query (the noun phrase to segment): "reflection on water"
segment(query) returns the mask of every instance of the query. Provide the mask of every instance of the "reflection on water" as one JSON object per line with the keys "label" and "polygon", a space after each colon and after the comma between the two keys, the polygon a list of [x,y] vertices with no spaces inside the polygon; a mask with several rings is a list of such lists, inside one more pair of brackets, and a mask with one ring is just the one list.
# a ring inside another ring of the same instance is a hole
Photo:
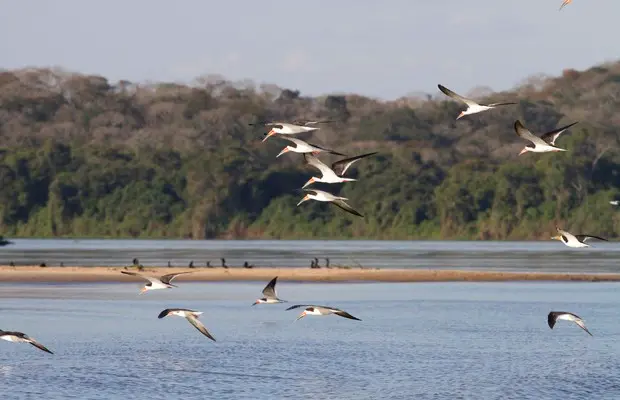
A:
{"label": "reflection on water", "polygon": [[[0,328],[25,331],[56,352],[50,356],[29,345],[0,342],[0,391],[3,399],[101,399],[112,400],[139,399],[337,399],[341,400],[376,399],[616,399],[620,389],[620,324],[618,317],[618,283],[462,283],[320,284],[280,283],[279,293],[294,304],[318,302],[341,308],[364,320],[357,322],[334,316],[305,318],[293,323],[299,311],[285,311],[287,304],[249,306],[263,286],[259,283],[186,283],[178,289],[138,296],[131,284],[80,284],[53,286],[40,284],[1,284]],[[167,307],[189,307],[205,312],[200,318],[219,341],[212,343],[181,318],[157,319],[158,312]],[[577,326],[564,321],[550,330],[545,319],[549,310],[570,310],[583,317],[595,337],[590,337]],[[52,294],[66,293],[66,300]],[[19,290],[31,296],[23,299]]]}
{"label": "reflection on water", "polygon": [[221,240],[203,241],[179,240],[55,240],[15,239],[13,245],[0,247],[0,264],[37,265],[44,262],[48,265],[83,266],[124,266],[130,264],[134,257],[147,266],[167,266],[169,261],[173,266],[187,266],[193,260],[195,267],[205,267],[207,260],[214,266],[220,266],[220,258],[225,258],[228,266],[235,267],[241,266],[245,261],[258,267],[307,267],[314,258],[318,258],[319,266],[325,266],[328,257],[331,266],[394,268],[440,268],[608,272],[617,272],[620,268],[620,245],[616,243],[594,243],[592,248],[571,249],[556,241],[526,242],[453,241],[252,241]]}

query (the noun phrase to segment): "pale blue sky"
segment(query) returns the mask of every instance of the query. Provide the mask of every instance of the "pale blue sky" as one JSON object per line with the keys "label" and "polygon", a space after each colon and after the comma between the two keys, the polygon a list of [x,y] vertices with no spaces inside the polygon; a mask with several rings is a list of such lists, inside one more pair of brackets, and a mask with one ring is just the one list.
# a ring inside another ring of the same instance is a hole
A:
{"label": "pale blue sky", "polygon": [[465,92],[477,86],[489,86],[495,90],[509,89],[530,75],[541,73],[557,75],[566,67],[581,69],[620,57],[620,0],[576,0],[558,13],[561,0],[225,0],[218,1],[204,0],[167,1],[159,0],[115,0],[97,1],[75,0],[0,0],[0,68],[16,68],[30,66],[58,66],[74,71],[104,75],[113,81],[124,78],[133,81],[190,81],[199,75],[220,74],[231,80],[251,79],[259,83],[272,83],[313,95],[340,92],[350,92],[390,99],[418,91],[437,93],[436,84],[441,83],[459,92]]}

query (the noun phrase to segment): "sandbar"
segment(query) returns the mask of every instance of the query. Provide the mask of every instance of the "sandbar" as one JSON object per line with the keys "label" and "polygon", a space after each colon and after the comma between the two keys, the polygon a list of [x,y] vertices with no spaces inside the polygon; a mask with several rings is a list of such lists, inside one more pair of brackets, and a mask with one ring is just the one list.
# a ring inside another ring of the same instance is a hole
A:
{"label": "sandbar", "polygon": [[613,282],[620,281],[620,274],[604,273],[518,272],[435,269],[390,269],[352,268],[348,269],[336,268],[327,269],[295,268],[198,268],[194,269],[184,268],[145,267],[141,272],[133,267],[74,267],[0,266],[0,282],[27,282],[36,283],[57,282],[62,283],[107,282],[134,282],[141,278],[120,274],[121,269],[155,276],[184,271],[192,271],[193,273],[177,277],[175,281],[205,282],[210,281],[267,281],[277,275],[279,280],[305,282],[460,282],[499,282],[522,281],[570,281],[593,282]]}

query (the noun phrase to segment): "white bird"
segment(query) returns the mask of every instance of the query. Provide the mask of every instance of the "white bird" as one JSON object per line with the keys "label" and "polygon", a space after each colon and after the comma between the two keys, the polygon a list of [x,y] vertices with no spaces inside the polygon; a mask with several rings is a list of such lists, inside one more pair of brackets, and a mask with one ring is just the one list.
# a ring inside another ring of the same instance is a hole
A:
{"label": "white bird", "polygon": [[615,205],[616,206],[620,204],[620,201],[618,200],[614,200],[609,202],[611,205]]}
{"label": "white bird", "polygon": [[462,111],[456,119],[459,119],[464,116],[481,112],[489,110],[495,108],[499,106],[510,105],[514,105],[518,103],[512,102],[493,103],[485,105],[480,104],[470,99],[457,94],[451,90],[440,84],[438,84],[438,88],[445,94],[450,97],[461,102],[465,103],[468,107],[465,111]]}
{"label": "white bird", "polygon": [[308,305],[295,305],[286,309],[286,311],[302,307],[306,309],[297,317],[296,321],[306,316],[324,316],[332,314],[340,316],[346,318],[354,320],[361,321],[361,319],[353,316],[347,312],[336,308],[326,306]]}
{"label": "white bird", "polygon": [[343,176],[350,166],[355,162],[363,158],[376,154],[378,152],[373,152],[352,157],[340,160],[333,163],[331,168],[324,164],[317,158],[315,156],[304,154],[304,158],[308,164],[320,170],[322,173],[322,177],[312,177],[303,185],[302,189],[311,184],[316,182],[331,183],[338,183],[350,181],[356,181],[356,179],[348,178],[343,178]]}
{"label": "white bird", "polygon": [[171,281],[179,275],[186,274],[194,272],[195,271],[182,272],[167,274],[162,276],[158,278],[145,275],[133,272],[125,271],[121,271],[121,273],[134,276],[137,276],[149,281],[140,291],[140,295],[149,290],[165,289],[169,289],[177,286],[171,284]]}
{"label": "white bird", "polygon": [[158,316],[159,320],[170,315],[182,317],[187,319],[187,321],[191,324],[204,335],[215,342],[217,340],[208,332],[206,328],[199,320],[199,315],[203,314],[202,312],[186,309],[176,308],[171,309],[166,309],[161,312]]}
{"label": "white bird", "polygon": [[572,0],[564,0],[559,9],[560,10],[564,7],[572,2]]}
{"label": "white bird", "polygon": [[590,235],[574,235],[557,227],[556,228],[557,232],[558,230],[559,235],[550,238],[554,240],[559,240],[563,242],[566,246],[576,248],[590,247],[590,245],[586,244],[586,240],[591,239],[596,239],[605,241],[609,241],[608,240],[598,236]]}
{"label": "white bird", "polygon": [[521,155],[529,151],[538,153],[547,152],[551,152],[568,151],[566,150],[555,146],[556,139],[565,131],[579,122],[575,122],[570,124],[545,133],[539,137],[534,135],[532,132],[525,128],[521,122],[518,119],[514,124],[514,128],[518,136],[533,143],[535,147],[529,146],[525,146],[523,150],[518,154]]}
{"label": "white bird", "polygon": [[281,138],[289,141],[297,145],[295,146],[297,147],[287,146],[275,157],[277,158],[281,155],[290,151],[303,154],[310,153],[316,156],[317,155],[322,152],[325,152],[333,154],[342,156],[346,156],[345,154],[339,153],[335,151],[321,147],[317,145],[311,144],[299,139],[293,138],[291,137],[281,136]]}
{"label": "white bird", "polygon": [[263,290],[262,293],[264,297],[256,300],[252,305],[263,303],[271,304],[280,303],[286,302],[286,301],[279,299],[276,294],[275,287],[277,280],[277,275],[269,282]]}
{"label": "white bird", "polygon": [[271,136],[276,134],[287,135],[296,134],[306,132],[314,131],[319,129],[318,127],[310,126],[311,125],[315,125],[319,123],[328,123],[334,121],[324,120],[319,121],[295,121],[294,123],[280,122],[271,122],[256,124],[248,124],[251,125],[261,125],[271,127],[271,130],[265,134],[265,138],[262,140],[263,142]]}
{"label": "white bird", "polygon": [[308,200],[312,199],[318,201],[325,202],[329,202],[350,213],[358,216],[363,217],[363,215],[361,214],[346,203],[347,198],[343,197],[336,196],[330,193],[324,191],[313,189],[302,189],[309,193],[296,205],[298,206],[302,203]]}
{"label": "white bird", "polygon": [[578,316],[572,313],[568,312],[557,312],[553,311],[548,314],[548,325],[552,330],[558,319],[559,320],[563,320],[570,321],[574,322],[591,336],[594,336],[590,332],[586,327],[584,321]]}
{"label": "white bird", "polygon": [[7,331],[0,330],[0,339],[11,342],[24,343],[28,343],[50,354],[54,353],[48,349],[43,345],[27,335],[21,332]]}

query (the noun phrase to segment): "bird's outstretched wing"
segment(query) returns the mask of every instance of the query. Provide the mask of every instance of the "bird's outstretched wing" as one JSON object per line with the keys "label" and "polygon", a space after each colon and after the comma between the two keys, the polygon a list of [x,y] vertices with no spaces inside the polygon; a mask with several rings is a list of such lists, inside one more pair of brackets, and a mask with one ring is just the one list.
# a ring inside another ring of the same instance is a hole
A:
{"label": "bird's outstretched wing", "polygon": [[336,200],[331,201],[331,203],[345,211],[360,217],[363,217],[363,215],[350,206],[343,200],[338,199]]}
{"label": "bird's outstretched wing", "polygon": [[192,273],[196,271],[185,271],[187,272],[182,272],[174,273],[163,275],[160,279],[163,283],[170,284],[171,281],[179,275]]}
{"label": "bird's outstretched wing", "polygon": [[121,273],[128,275],[135,276],[139,277],[150,282],[154,282],[159,281],[159,279],[154,277],[149,276],[134,272],[128,271],[121,271]]}
{"label": "bird's outstretched wing", "polygon": [[587,329],[584,322],[580,319],[579,320],[575,320],[574,322],[591,336],[593,336],[591,332]]}
{"label": "bird's outstretched wing", "polygon": [[589,239],[596,239],[604,241],[609,241],[606,239],[598,236],[592,235],[575,235],[575,236],[580,242],[584,242]]}
{"label": "bird's outstretched wing", "polygon": [[540,138],[547,143],[553,145],[555,145],[555,140],[565,131],[574,125],[578,123],[578,121],[571,124],[553,130],[546,133],[542,135],[541,136]]}
{"label": "bird's outstretched wing", "polygon": [[353,316],[347,312],[342,310],[337,310],[339,311],[334,311],[334,314],[338,315],[342,317],[354,320],[362,321],[358,318]]}
{"label": "bird's outstretched wing", "polygon": [[55,354],[43,345],[34,339],[29,337],[26,337],[26,340],[32,345],[40,349],[41,350],[46,352],[50,354]]}
{"label": "bird's outstretched wing", "polygon": [[475,106],[479,105],[479,104],[472,100],[462,96],[456,93],[451,90],[440,84],[438,84],[438,88],[446,95],[456,100],[458,100],[468,105],[469,106]]}
{"label": "bird's outstretched wing", "polygon": [[277,282],[277,276],[276,276],[269,282],[263,290],[262,292],[264,296],[269,297],[276,297],[275,288],[275,286]]}
{"label": "bird's outstretched wing", "polygon": [[300,305],[294,305],[287,308],[286,311],[298,308],[317,307],[321,307],[331,309],[331,307],[320,306],[314,305],[302,304],[298,304]]}
{"label": "bird's outstretched wing", "polygon": [[379,152],[372,152],[340,160],[337,161],[332,164],[332,170],[338,175],[342,177],[346,172],[351,165],[357,161],[363,158],[377,154]]}
{"label": "bird's outstretched wing", "polygon": [[186,318],[190,324],[191,324],[197,329],[204,335],[210,339],[214,341],[216,341],[216,339],[209,333],[204,325],[199,321],[197,317],[191,314],[189,314]]}
{"label": "bird's outstretched wing", "polygon": [[492,107],[495,107],[509,105],[515,105],[518,103],[514,102],[501,102],[497,103],[491,103],[486,106]]}
{"label": "bird's outstretched wing", "polygon": [[535,144],[545,146],[549,144],[534,134],[524,127],[522,123],[518,119],[514,124],[514,128],[518,136]]}

